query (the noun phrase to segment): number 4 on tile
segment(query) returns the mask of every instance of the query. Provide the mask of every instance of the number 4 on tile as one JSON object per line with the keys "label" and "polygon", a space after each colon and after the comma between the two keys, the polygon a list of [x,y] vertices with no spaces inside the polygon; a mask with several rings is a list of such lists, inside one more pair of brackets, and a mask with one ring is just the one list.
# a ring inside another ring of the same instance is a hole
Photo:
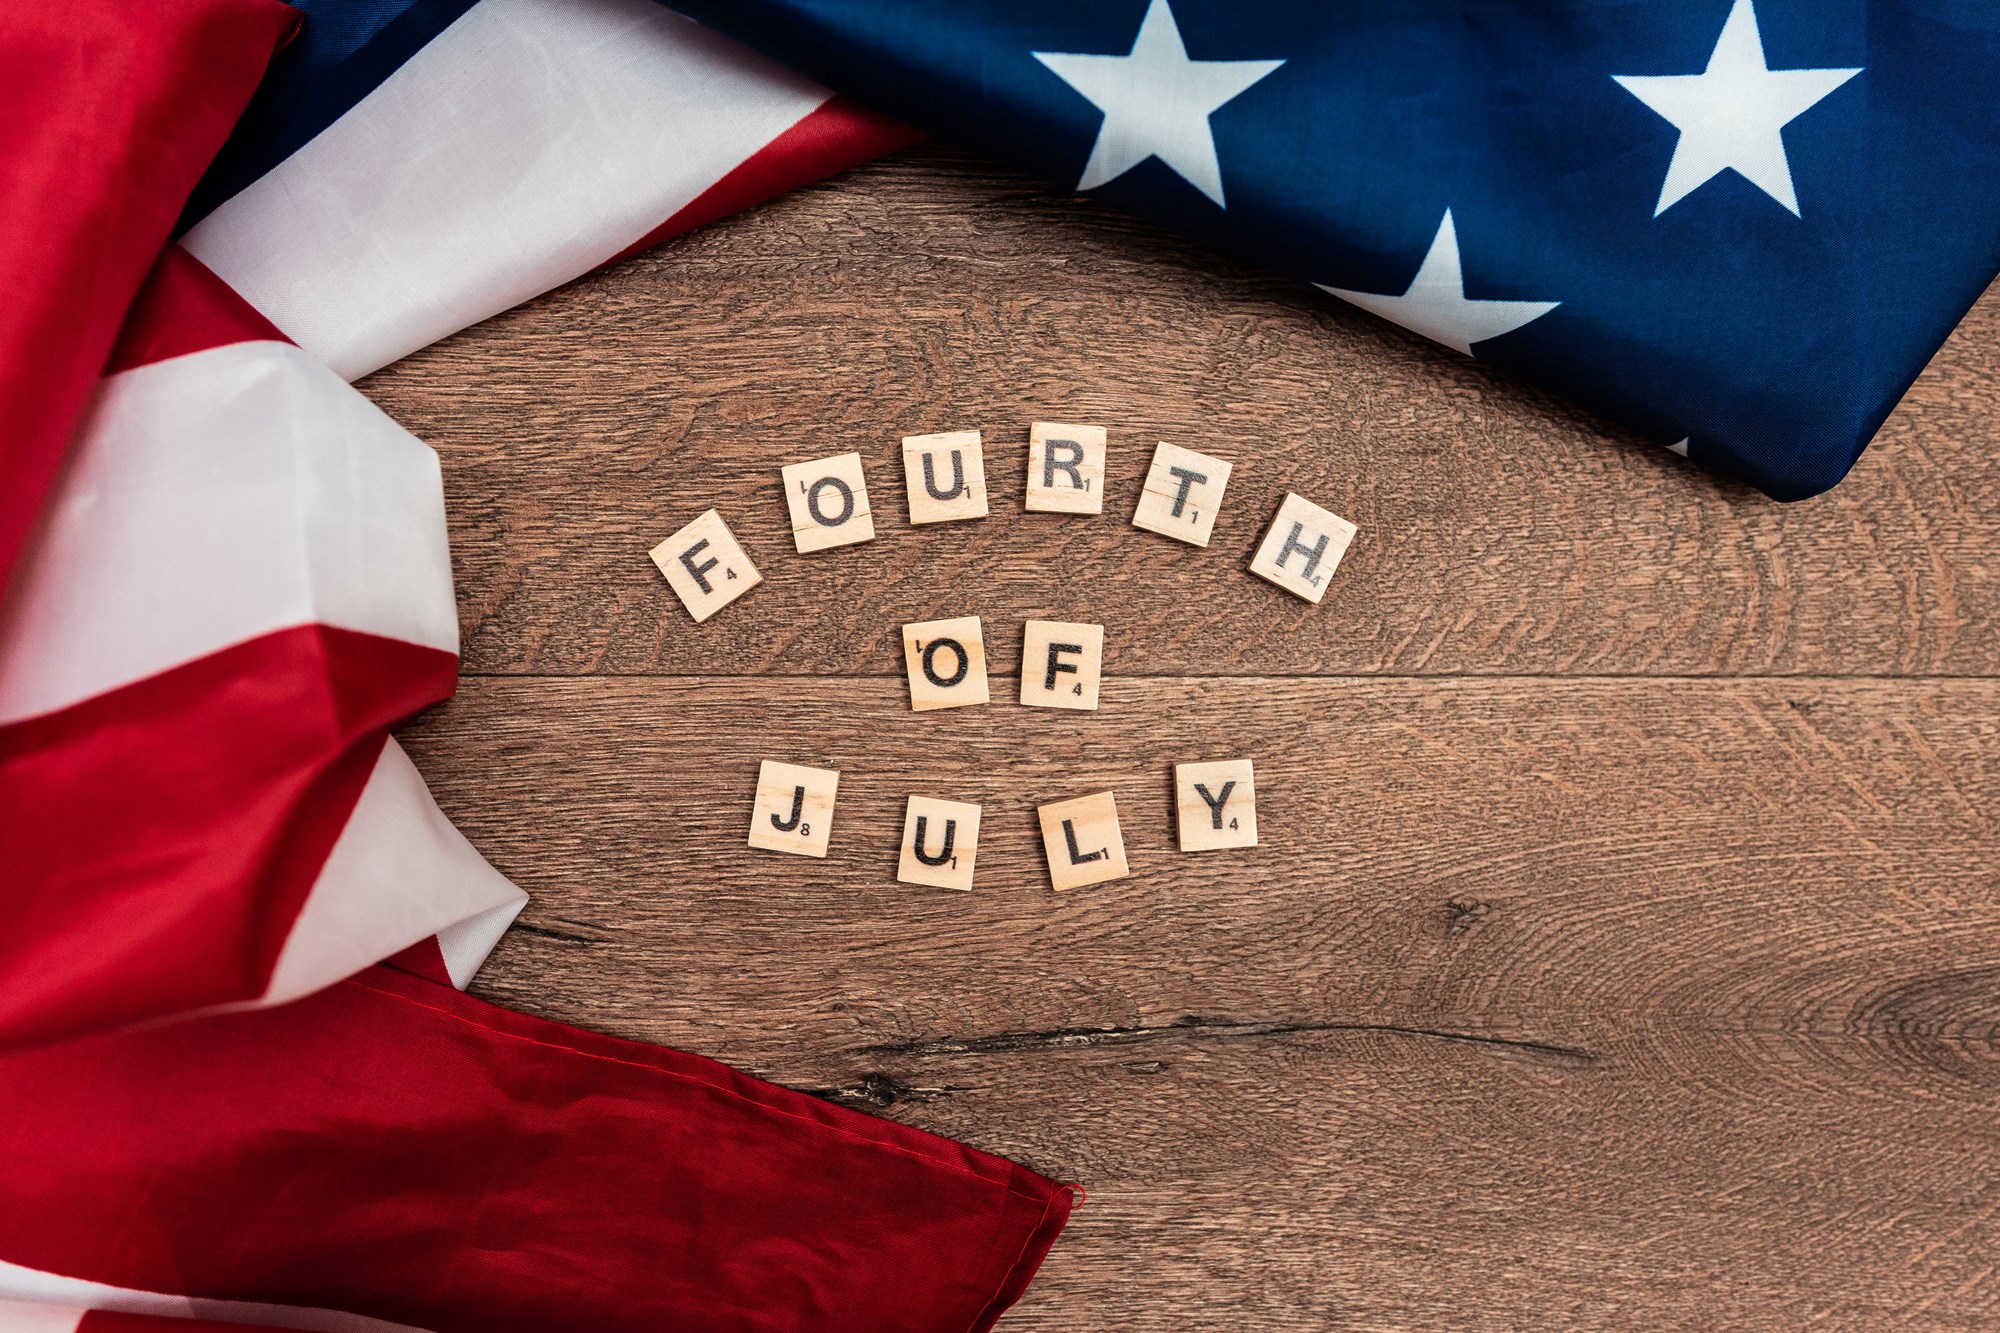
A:
{"label": "number 4 on tile", "polygon": [[1257,846],[1258,840],[1253,764],[1249,759],[1176,764],[1175,780],[1180,848],[1183,852]]}

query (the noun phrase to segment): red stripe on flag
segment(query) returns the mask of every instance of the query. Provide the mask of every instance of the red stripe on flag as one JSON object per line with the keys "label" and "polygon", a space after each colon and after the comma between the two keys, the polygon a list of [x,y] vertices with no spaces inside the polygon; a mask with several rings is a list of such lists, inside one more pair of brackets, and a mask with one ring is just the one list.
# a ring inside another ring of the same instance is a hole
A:
{"label": "red stripe on flag", "polygon": [[392,639],[314,625],[267,634],[63,709],[0,729],[0,860],[9,881],[0,906],[0,1044],[41,1039],[251,998],[261,995],[297,914],[362,790],[384,743],[384,728],[449,695],[455,686],[456,656]]}
{"label": "red stripe on flag", "polygon": [[38,515],[136,291],[156,258],[188,194],[252,93],[274,49],[299,20],[296,12],[272,0],[74,0],[68,4],[10,4],[0,22],[0,259],[0,418],[7,422],[7,447],[0,461],[0,583],[4,581]]}
{"label": "red stripe on flag", "polygon": [[106,375],[178,356],[244,341],[291,341],[280,330],[184,248],[175,243],[164,250],[139,293],[105,369]]}
{"label": "red stripe on flag", "polygon": [[605,263],[613,264],[673,237],[741,211],[770,198],[928,138],[925,133],[860,106],[843,96],[836,96],[809,113],[641,239]]}
{"label": "red stripe on flag", "polygon": [[1069,1191],[1012,1162],[758,1081],[696,1056],[596,1035],[508,1011],[383,966],[292,1004],[0,1056],[0,1135],[10,1162],[0,1177],[0,1259],[37,1270],[140,1290],[341,1309],[446,1333],[638,1332],[665,1329],[811,1329],[819,1333],[956,1333],[987,1329],[1033,1274],[1072,1208]]}

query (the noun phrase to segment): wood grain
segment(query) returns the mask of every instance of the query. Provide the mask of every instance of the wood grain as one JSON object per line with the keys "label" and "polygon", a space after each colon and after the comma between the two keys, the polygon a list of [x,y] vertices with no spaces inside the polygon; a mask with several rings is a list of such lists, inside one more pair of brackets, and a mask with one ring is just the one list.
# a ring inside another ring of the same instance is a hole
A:
{"label": "wood grain", "polygon": [[[1596,1024],[1662,1019],[1840,1035],[1888,991],[1967,972],[2000,982],[2000,909],[1993,852],[2000,843],[2000,682],[1424,681],[1107,679],[1096,715],[996,705],[916,715],[891,680],[602,679],[476,680],[406,736],[448,815],[535,899],[523,921],[580,938],[510,937],[486,986],[513,1005],[657,1041],[688,1042],[767,1072],[790,1051],[981,1034],[996,1025],[1029,1030],[1161,1024],[1192,1013],[1275,1023],[1368,1018],[1588,1046]],[[1257,762],[1261,847],[1193,856],[1173,850],[1172,764],[1245,751]],[[743,848],[760,759],[840,770],[832,849],[814,866]],[[1109,788],[1117,798],[1132,878],[1061,895],[1050,892],[1033,807]],[[979,877],[972,896],[915,890],[893,882],[905,801],[911,792],[983,805]]]}
{"label": "wood grain", "polygon": [[[367,392],[444,455],[468,671],[894,673],[894,624],[951,614],[954,584],[977,578],[995,615],[1094,621],[1116,604],[1129,626],[1106,663],[1113,671],[1168,673],[1984,674],[2000,656],[2000,385],[1993,371],[2000,303],[1990,294],[1957,332],[1850,479],[1826,498],[1782,507],[1617,433],[1555,400],[1326,298],[944,149],[932,147],[801,192],[555,292],[395,365],[366,381]],[[770,581],[722,623],[726,640],[690,636],[643,552],[713,503]],[[1313,609],[1238,575],[1287,488],[1359,523],[1361,533],[1324,605]],[[859,449],[883,514],[877,543],[793,559],[778,466]],[[1239,462],[1210,550],[1199,552],[1126,527],[1154,443],[1162,438]],[[985,430],[992,520],[912,530],[900,510],[899,436],[957,427]],[[1106,513],[1093,519],[1022,511],[1027,429],[1035,418],[1107,425],[1111,451]]]}
{"label": "wood grain", "polygon": [[[363,387],[442,453],[467,654],[462,693],[404,734],[446,812],[534,900],[476,984],[512,1007],[714,1056],[771,1079],[1005,1153],[1091,1191],[1008,1330],[1993,1328],[2000,1315],[2000,610],[2000,299],[1989,292],[1837,492],[1782,508],[1343,307],[943,148],[928,148],[793,195],[531,303],[374,376]],[[704,626],[688,622],[644,555],[652,543],[713,503],[767,579]],[[1248,575],[1249,553],[1288,489],[1358,522],[1361,532],[1318,608]],[[1156,439],[1234,457],[1228,503],[1205,552],[1129,527]],[[994,703],[916,715],[907,708],[897,627],[963,613],[983,616]],[[917,530],[903,522],[899,437],[983,429],[992,517]],[[796,556],[778,466],[853,450],[865,458],[879,539]],[[1260,847],[1189,855],[1175,851],[1172,765],[1240,755],[1256,761]],[[759,760],[841,770],[832,848],[823,862],[743,846]],[[1110,428],[1106,513],[1096,518],[1022,511],[1027,425],[1042,418]],[[1033,807],[1106,788],[1116,792],[1131,877],[1058,895],[1049,889]],[[1014,683],[1027,618],[1107,626],[1099,712],[1020,708]],[[897,884],[897,843],[911,793],[983,806],[972,893]]]}
{"label": "wood grain", "polygon": [[[1110,680],[1096,716],[1006,706],[911,715],[893,682],[717,679],[477,680],[405,738],[455,821],[535,898],[479,985],[490,998],[567,1021],[709,1053],[774,1080],[898,1116],[1086,1183],[1093,1194],[1013,1327],[1098,1330],[1228,1327],[1715,1327],[1722,1323],[1969,1326],[2000,1315],[2000,1286],[1974,1237],[1994,1237],[2000,1127],[2000,921],[1992,811],[2000,805],[2000,682]],[[1238,854],[1173,851],[1171,762],[1249,748],[1258,763],[1264,846]],[[841,768],[833,853],[815,865],[741,848],[757,754]],[[1133,878],[1059,895],[1049,891],[1033,826],[1035,802],[1107,787],[1117,790]],[[894,883],[903,800],[913,790],[984,805],[978,882],[970,896]]]}
{"label": "wood grain", "polygon": [[[1334,1031],[1242,1040],[1171,1034],[1142,1046],[934,1062],[915,1076],[928,1083],[964,1087],[1034,1142],[1082,1142],[1094,1188],[1016,1315],[1002,1326],[1012,1330],[1336,1329],[1988,1329],[2000,1318],[1988,1239],[2000,1200],[1989,1169],[2000,1142],[1974,1119],[1971,1096],[1949,1107],[1915,1086],[1879,1087],[1880,1044],[1705,1033],[1643,1033],[1607,1042],[1583,1068],[1392,1033]],[[1116,1169],[1137,1148],[1153,1152],[1131,1176]]]}

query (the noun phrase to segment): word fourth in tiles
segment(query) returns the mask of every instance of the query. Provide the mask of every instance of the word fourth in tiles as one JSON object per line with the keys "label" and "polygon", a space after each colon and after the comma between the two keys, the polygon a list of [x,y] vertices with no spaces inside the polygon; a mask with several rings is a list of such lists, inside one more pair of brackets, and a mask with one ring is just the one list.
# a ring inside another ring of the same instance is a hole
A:
{"label": "word fourth in tiles", "polygon": [[[873,541],[878,534],[862,454],[851,452],[780,467],[780,481],[795,551],[809,554]],[[1231,461],[1162,441],[1155,448],[1130,520],[1133,527],[1202,548],[1209,546],[1234,471]],[[966,429],[902,437],[901,452],[909,524],[919,526],[987,518],[989,511],[982,433]],[[1038,422],[1030,424],[1023,508],[1029,512],[1084,516],[1101,514],[1110,473],[1107,431],[1101,426]],[[702,622],[761,583],[761,576],[718,512],[712,507],[652,549],[652,559],[696,623]],[[1354,523],[1290,492],[1247,567],[1252,574],[1317,605],[1357,532]],[[1081,706],[1044,701],[1044,706]]]}

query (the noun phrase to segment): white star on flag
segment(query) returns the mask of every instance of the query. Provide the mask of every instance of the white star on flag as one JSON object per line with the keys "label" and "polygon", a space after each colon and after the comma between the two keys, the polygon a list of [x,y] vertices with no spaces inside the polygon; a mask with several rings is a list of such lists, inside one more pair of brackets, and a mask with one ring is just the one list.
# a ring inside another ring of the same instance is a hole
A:
{"label": "white star on flag", "polygon": [[1471,345],[1520,328],[1559,306],[1560,302],[1467,299],[1464,293],[1461,258],[1451,211],[1447,209],[1428,251],[1408,289],[1400,295],[1373,294],[1318,285],[1327,292],[1466,355],[1471,355]]}
{"label": "white star on flag", "polygon": [[1617,83],[1681,131],[1656,207],[1655,217],[1720,173],[1733,169],[1796,215],[1800,213],[1782,135],[1783,127],[1860,72],[1860,68],[1771,71],[1766,63],[1752,0],[1736,0],[1702,74],[1666,76],[1612,76]]}
{"label": "white star on flag", "polygon": [[1284,64],[1283,60],[1190,60],[1167,0],[1152,0],[1128,56],[1034,52],[1036,58],[1104,113],[1104,121],[1076,189],[1086,190],[1105,184],[1154,156],[1160,159],[1219,206],[1226,206],[1209,115]]}

